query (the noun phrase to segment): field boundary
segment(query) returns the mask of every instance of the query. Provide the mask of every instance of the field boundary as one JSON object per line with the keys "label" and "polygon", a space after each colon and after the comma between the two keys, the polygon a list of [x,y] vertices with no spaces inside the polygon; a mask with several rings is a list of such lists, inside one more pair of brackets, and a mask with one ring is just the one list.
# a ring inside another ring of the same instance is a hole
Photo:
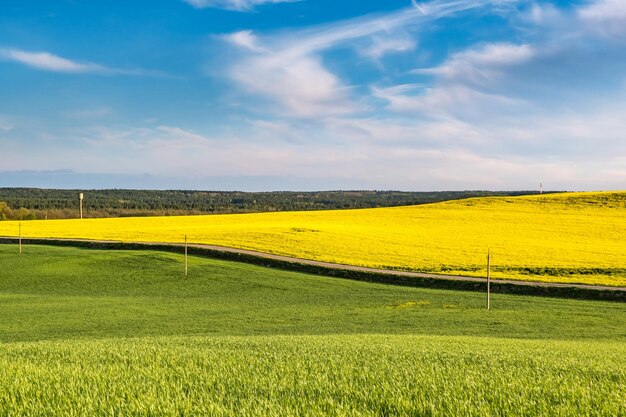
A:
{"label": "field boundary", "polygon": [[[436,274],[371,268],[302,259],[243,249],[204,244],[188,244],[188,254],[240,262],[267,267],[331,277],[386,284],[417,287],[485,292],[487,283],[486,278]],[[569,284],[503,279],[491,279],[491,293],[500,293],[614,301],[626,302],[626,287],[618,287],[576,284]],[[79,239],[41,238],[22,238],[22,244],[29,244],[102,249],[143,250],[148,249],[179,253],[184,252],[184,245],[180,243],[154,242],[131,242]],[[15,237],[0,237],[0,244],[17,244],[19,239]]]}

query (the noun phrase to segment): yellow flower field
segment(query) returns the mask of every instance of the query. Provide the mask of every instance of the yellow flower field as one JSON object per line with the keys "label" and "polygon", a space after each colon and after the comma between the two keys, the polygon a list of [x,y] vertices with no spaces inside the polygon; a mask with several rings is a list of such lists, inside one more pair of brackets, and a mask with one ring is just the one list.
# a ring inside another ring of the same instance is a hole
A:
{"label": "yellow flower field", "polygon": [[[223,215],[31,221],[22,223],[22,234],[26,237],[65,237],[128,241],[181,242],[186,233],[191,242],[221,245],[318,260],[373,267],[480,276],[485,275],[487,251],[490,247],[493,255],[493,276],[518,279],[626,286],[626,192],[604,192],[600,193],[575,193],[512,197],[479,198],[416,206],[374,209]],[[18,222],[0,222],[0,236],[17,236]]]}

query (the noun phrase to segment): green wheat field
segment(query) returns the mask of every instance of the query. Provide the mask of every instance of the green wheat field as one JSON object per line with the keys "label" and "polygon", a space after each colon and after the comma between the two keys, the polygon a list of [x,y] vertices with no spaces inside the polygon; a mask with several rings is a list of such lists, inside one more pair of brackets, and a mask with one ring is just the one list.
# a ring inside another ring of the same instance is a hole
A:
{"label": "green wheat field", "polygon": [[492,294],[492,311],[485,310],[485,294],[381,285],[295,273],[191,256],[188,277],[183,276],[182,255],[150,251],[123,251],[33,246],[25,246],[21,257],[15,245],[0,245],[0,416],[82,416],[86,415],[337,416],[615,416],[626,415],[626,304]]}

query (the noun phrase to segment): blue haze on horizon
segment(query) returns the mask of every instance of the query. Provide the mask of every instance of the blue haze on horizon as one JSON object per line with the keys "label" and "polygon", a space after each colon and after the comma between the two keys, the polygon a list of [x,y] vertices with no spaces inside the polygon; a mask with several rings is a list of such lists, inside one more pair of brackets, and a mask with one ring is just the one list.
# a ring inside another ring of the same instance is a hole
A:
{"label": "blue haze on horizon", "polygon": [[267,190],[366,189],[427,190],[476,189],[508,190],[538,188],[576,190],[626,189],[626,0],[529,1],[525,0],[336,1],[322,0],[159,0],[152,1],[0,0],[0,186],[24,186],[90,188],[158,188]]}

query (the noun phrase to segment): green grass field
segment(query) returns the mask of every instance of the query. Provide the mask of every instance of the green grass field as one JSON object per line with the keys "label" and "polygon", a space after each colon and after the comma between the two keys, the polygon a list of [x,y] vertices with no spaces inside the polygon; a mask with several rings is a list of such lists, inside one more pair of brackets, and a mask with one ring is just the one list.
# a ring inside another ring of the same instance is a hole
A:
{"label": "green grass field", "polygon": [[246,415],[250,416],[327,415],[349,416],[410,415],[508,415],[626,415],[626,304],[493,294],[491,311],[486,311],[484,294],[388,286],[314,276],[204,258],[190,257],[190,275],[183,277],[181,255],[146,251],[111,251],[26,245],[20,257],[14,245],[0,245],[0,415]]}

